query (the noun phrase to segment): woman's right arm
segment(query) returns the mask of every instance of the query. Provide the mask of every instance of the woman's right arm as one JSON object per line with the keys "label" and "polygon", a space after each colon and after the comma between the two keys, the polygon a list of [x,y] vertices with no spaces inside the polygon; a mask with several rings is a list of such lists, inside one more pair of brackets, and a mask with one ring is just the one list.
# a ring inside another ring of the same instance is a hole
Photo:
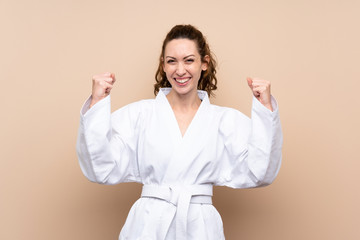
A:
{"label": "woman's right arm", "polygon": [[100,75],[93,76],[93,84],[92,95],[85,103],[81,111],[80,123],[76,148],[81,169],[86,177],[91,181],[104,184],[115,184],[120,182],[139,181],[139,177],[137,165],[136,152],[137,147],[136,142],[137,136],[134,125],[137,121],[138,114],[134,114],[135,111],[131,110],[128,105],[111,114],[110,92],[115,81],[115,74],[108,73]]}

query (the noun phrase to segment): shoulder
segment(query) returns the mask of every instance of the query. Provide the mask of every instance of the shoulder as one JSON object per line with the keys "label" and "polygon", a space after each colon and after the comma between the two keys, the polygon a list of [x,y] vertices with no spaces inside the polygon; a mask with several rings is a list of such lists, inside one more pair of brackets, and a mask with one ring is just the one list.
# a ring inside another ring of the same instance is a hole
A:
{"label": "shoulder", "polygon": [[248,129],[251,121],[250,118],[238,110],[233,108],[220,106],[211,104],[210,106],[213,113],[218,122],[219,132],[222,135],[229,136],[240,130],[243,132],[247,130],[244,129]]}
{"label": "shoulder", "polygon": [[139,111],[147,109],[152,107],[154,103],[154,99],[145,99],[130,103],[116,110],[113,114],[118,114],[119,112],[126,111]]}
{"label": "shoulder", "polygon": [[118,109],[112,113],[112,117],[115,118],[119,118],[128,117],[134,119],[138,118],[145,115],[150,112],[154,105],[154,99],[143,99],[145,100],[140,100],[126,105]]}
{"label": "shoulder", "polygon": [[210,108],[213,113],[223,121],[239,120],[240,119],[248,120],[250,118],[238,110],[233,108],[210,104]]}
{"label": "shoulder", "polygon": [[141,100],[131,103],[126,106],[125,107],[133,111],[142,111],[150,109],[154,106],[155,100],[156,99],[144,99],[142,100]]}

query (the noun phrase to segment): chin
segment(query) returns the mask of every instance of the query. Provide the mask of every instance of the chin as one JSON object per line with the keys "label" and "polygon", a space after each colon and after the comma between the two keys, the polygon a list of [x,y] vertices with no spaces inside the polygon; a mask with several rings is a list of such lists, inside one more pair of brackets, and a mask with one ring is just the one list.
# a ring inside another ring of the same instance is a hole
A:
{"label": "chin", "polygon": [[197,88],[192,87],[188,86],[184,87],[173,86],[172,84],[172,90],[178,94],[181,95],[188,95],[188,94],[193,92],[197,92]]}

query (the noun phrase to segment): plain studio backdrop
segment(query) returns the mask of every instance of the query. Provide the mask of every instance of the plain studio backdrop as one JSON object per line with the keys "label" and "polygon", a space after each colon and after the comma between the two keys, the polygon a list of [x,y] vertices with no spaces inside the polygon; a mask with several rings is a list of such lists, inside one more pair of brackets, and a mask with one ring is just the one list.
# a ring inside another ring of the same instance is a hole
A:
{"label": "plain studio backdrop", "polygon": [[238,190],[222,187],[215,187],[214,204],[222,216],[227,239],[242,239],[249,240],[360,239],[359,144],[360,103],[359,99],[360,79],[360,31],[360,1],[305,0],[191,1],[139,1],[135,0],[121,1],[20,0],[16,1],[0,0],[0,50],[1,108],[0,129],[1,133],[0,202],[0,239],[28,240],[67,239],[117,239],[130,207],[140,195],[141,184],[130,183],[108,186],[91,183],[81,173],[75,150],[80,107],[91,92],[91,75],[109,71],[116,73],[117,81],[112,93],[113,110],[137,100],[153,97],[153,84],[162,42],[167,32],[176,24],[194,24],[205,34],[218,61],[218,89],[211,103],[235,108],[249,115],[251,107],[251,94],[246,82],[247,75],[272,80],[272,91],[279,103],[284,136],[283,163],[277,179],[273,184],[265,188]]}

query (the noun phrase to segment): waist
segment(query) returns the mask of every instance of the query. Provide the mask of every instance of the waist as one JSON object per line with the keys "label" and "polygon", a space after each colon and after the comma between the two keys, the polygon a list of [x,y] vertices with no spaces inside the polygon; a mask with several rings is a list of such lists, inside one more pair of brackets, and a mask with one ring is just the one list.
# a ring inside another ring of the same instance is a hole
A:
{"label": "waist", "polygon": [[201,184],[199,185],[143,185],[141,196],[142,197],[157,198],[168,202],[176,206],[179,204],[179,199],[183,199],[184,195],[188,199],[189,203],[196,204],[212,204],[213,187],[212,184]]}

